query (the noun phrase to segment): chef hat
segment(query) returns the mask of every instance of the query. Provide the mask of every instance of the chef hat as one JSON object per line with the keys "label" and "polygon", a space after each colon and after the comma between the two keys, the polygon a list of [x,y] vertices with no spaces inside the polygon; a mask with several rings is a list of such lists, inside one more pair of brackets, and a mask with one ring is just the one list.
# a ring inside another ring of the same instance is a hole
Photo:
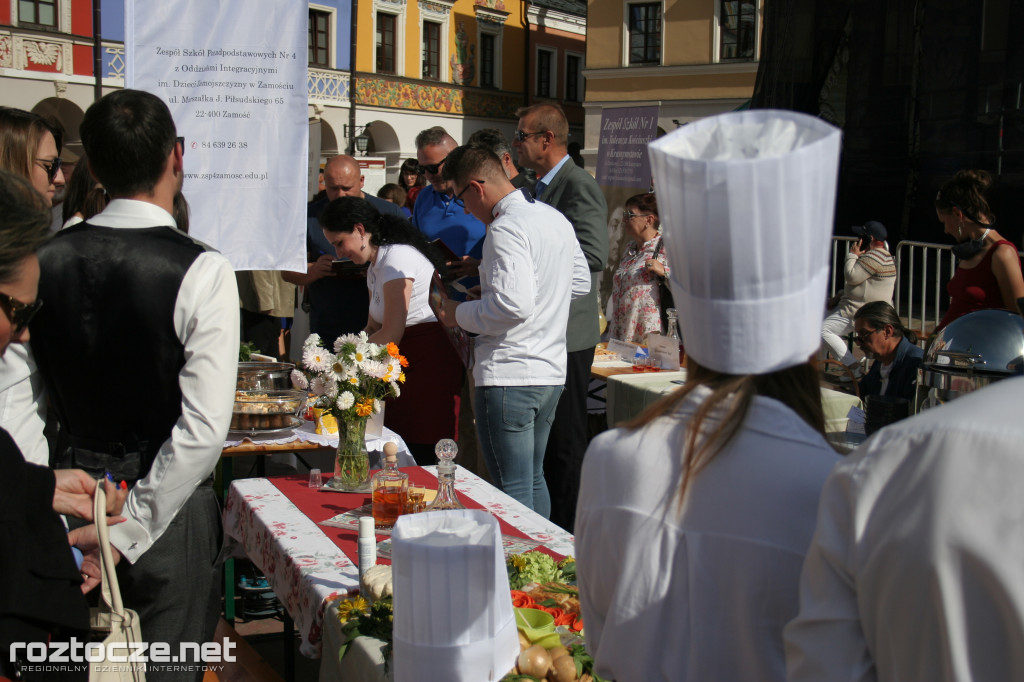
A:
{"label": "chef hat", "polygon": [[818,349],[826,292],[841,135],[839,129],[811,116],[787,111],[755,110],[723,114],[693,122],[649,144],[668,261],[671,268],[670,283],[687,352],[704,367],[729,374],[763,374],[804,363]]}
{"label": "chef hat", "polygon": [[393,531],[393,600],[394,678],[396,682],[419,680],[448,680],[463,682],[499,679],[512,668],[519,651],[518,636],[512,609],[500,527],[492,514],[482,510],[447,510],[400,516]]}

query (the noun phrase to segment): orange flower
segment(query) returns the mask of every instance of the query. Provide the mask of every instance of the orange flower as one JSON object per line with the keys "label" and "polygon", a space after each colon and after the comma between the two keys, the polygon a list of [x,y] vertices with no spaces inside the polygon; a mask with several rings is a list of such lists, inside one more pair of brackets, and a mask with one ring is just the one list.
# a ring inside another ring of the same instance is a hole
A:
{"label": "orange flower", "polygon": [[534,608],[534,600],[527,594],[519,590],[511,590],[512,601],[514,608]]}
{"label": "orange flower", "polygon": [[408,366],[408,361],[406,357],[402,355],[398,355],[397,357],[402,368],[407,368]]}
{"label": "orange flower", "polygon": [[399,358],[399,350],[396,344],[392,342],[389,342],[386,347],[388,353],[390,357],[395,358]]}
{"label": "orange flower", "polygon": [[368,398],[356,404],[356,414],[360,417],[369,417],[373,412],[373,398]]}

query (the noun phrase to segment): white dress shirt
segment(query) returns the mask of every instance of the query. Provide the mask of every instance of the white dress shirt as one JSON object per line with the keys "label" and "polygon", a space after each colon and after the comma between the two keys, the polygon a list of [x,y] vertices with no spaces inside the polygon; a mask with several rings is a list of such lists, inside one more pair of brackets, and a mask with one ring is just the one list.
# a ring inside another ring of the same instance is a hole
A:
{"label": "white dress shirt", "polygon": [[[821,436],[784,404],[766,397],[754,397],[744,424],[732,441],[691,479],[683,504],[679,506],[683,446],[687,423],[711,390],[700,386],[674,412],[636,430],[616,429],[599,435],[589,444],[584,461],[576,517],[577,570],[583,620],[597,675],[620,682],[785,680],[782,628],[797,612],[799,572],[814,529],[816,505],[821,488],[838,457]],[[712,418],[707,428],[715,428],[718,422]]]}
{"label": "white dress shirt", "polygon": [[[218,462],[230,422],[236,384],[239,341],[239,297],[233,268],[225,257],[214,251],[206,251],[198,256],[184,276],[173,311],[173,325],[178,338],[184,347],[185,363],[179,373],[179,385],[182,395],[182,413],[172,429],[171,436],[160,448],[148,474],[131,489],[124,509],[128,521],[110,527],[111,542],[130,562],[134,562],[160,537],[199,484],[209,476]],[[148,202],[120,199],[112,201],[104,211],[89,220],[89,224],[114,228],[139,228],[176,225],[171,214]],[[145,377],[140,377],[140,395],[146,391]]]}
{"label": "white dress shirt", "polygon": [[0,426],[8,432],[18,446],[26,461],[45,466],[49,465],[49,449],[44,435],[45,411],[44,388],[28,343],[11,343],[0,360]]}
{"label": "white dress shirt", "polygon": [[456,320],[461,328],[480,335],[475,339],[474,379],[477,386],[539,386],[564,384],[566,372],[566,350],[565,339],[570,300],[587,294],[590,289],[590,271],[571,225],[559,211],[545,204],[527,199],[521,190],[514,190],[497,202],[484,244],[480,266],[481,300],[461,302],[456,309]]}
{"label": "white dress shirt", "polygon": [[938,682],[1024,679],[1024,498],[1020,493],[1024,472],[1024,378],[1011,378],[881,430],[834,469],[822,492],[817,529],[802,572],[799,616],[784,630],[789,680]]}

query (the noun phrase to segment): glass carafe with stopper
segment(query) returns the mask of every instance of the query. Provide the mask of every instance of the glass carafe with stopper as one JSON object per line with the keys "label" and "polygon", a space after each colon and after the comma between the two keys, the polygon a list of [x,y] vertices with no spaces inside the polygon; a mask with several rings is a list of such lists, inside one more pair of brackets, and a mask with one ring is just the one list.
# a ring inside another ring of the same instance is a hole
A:
{"label": "glass carafe with stopper", "polygon": [[678,321],[677,310],[674,308],[669,308],[665,310],[666,316],[666,325],[667,327],[666,334],[668,338],[676,339],[679,349],[679,358],[680,366],[685,366],[685,354],[682,340],[678,330]]}
{"label": "glass carafe with stopper", "polygon": [[460,509],[466,508],[459,502],[455,489],[455,465],[453,460],[459,450],[455,441],[451,439],[442,439],[436,444],[435,451],[439,461],[437,468],[438,488],[437,495],[426,510],[428,511]]}
{"label": "glass carafe with stopper", "polygon": [[398,470],[397,465],[397,445],[391,441],[384,444],[384,468],[374,474],[371,480],[372,500],[372,513],[376,528],[391,528],[406,508],[408,491],[408,475]]}

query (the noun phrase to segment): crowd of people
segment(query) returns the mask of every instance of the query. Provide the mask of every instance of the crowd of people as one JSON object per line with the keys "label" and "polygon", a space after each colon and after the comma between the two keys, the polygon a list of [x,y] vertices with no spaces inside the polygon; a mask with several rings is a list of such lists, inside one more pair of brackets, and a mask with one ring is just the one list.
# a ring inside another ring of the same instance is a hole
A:
{"label": "crowd of people", "polygon": [[[0,535],[34,550],[2,555],[0,576],[27,588],[0,595],[0,646],[22,639],[62,641],[87,629],[83,593],[98,583],[96,523],[108,523],[126,605],[139,612],[145,641],[210,642],[220,606],[221,521],[211,479],[229,425],[240,338],[272,350],[299,291],[308,299],[311,331],[327,340],[363,330],[375,344],[398,343],[411,364],[401,396],[387,405],[384,424],[402,435],[418,463],[433,464],[436,441],[460,436],[459,422],[472,421],[488,478],[508,495],[577,535],[580,597],[597,674],[620,681],[661,679],[968,679],[994,669],[1008,679],[1024,672],[1008,642],[1022,643],[1024,595],[1012,573],[1019,551],[989,552],[1018,506],[1007,473],[1017,470],[1020,429],[1007,413],[1020,401],[1022,378],[884,431],[843,461],[827,443],[815,355],[824,344],[855,375],[864,394],[912,398],[922,351],[891,305],[896,269],[881,222],[865,222],[844,263],[845,288],[823,313],[839,142],[838,131],[817,120],[774,112],[750,112],[697,121],[650,148],[659,186],[679,189],[666,195],[641,193],[626,200],[622,223],[632,239],[614,274],[609,335],[636,344],[663,327],[667,296],[681,303],[680,327],[687,346],[687,384],[637,419],[588,442],[586,397],[599,331],[598,277],[608,258],[607,206],[601,188],[568,152],[568,121],[557,104],[523,107],[511,143],[496,129],[481,129],[461,144],[441,126],[422,130],[395,184],[369,195],[356,158],[335,155],[323,167],[324,196],[308,206],[305,272],[235,273],[225,257],[187,235],[182,143],[166,105],[150,93],[127,89],[108,94],[87,110],[80,132],[85,152],[64,192],[63,229],[51,234],[51,207],[62,175],[62,130],[35,114],[0,107],[0,427]],[[1015,308],[1024,288],[1015,248],[994,231],[986,173],[969,170],[943,184],[934,206],[959,260],[944,324],[977,308]],[[763,179],[717,195],[702,190],[730,162]],[[748,219],[750,202],[773,207],[793,238],[762,239],[766,225]],[[93,519],[89,497],[104,477],[124,482],[123,490],[109,489],[108,519]],[[850,333],[873,364],[863,373],[842,337]],[[445,327],[472,335],[469,366]],[[200,679],[201,667],[187,675],[153,666],[149,679]],[[956,456],[982,443],[986,459],[972,469]],[[701,145],[722,129],[730,133],[706,159]],[[0,672],[13,679],[23,662],[0,659]],[[892,619],[887,606],[903,598],[914,607]],[[911,636],[913,614],[929,614],[931,621]],[[46,599],[52,617],[39,619],[37,605]],[[54,570],[26,578],[41,561]]]}

